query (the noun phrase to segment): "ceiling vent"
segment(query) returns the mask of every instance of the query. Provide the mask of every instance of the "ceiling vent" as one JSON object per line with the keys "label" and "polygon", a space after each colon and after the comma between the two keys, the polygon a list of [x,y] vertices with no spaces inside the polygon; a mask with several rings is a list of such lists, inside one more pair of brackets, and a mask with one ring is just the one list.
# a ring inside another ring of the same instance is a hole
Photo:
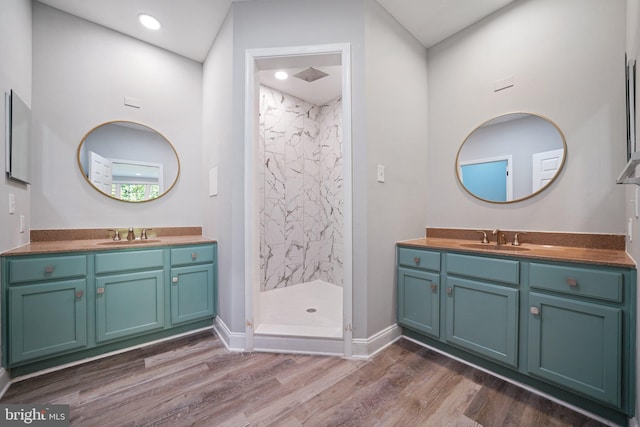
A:
{"label": "ceiling vent", "polygon": [[330,75],[315,68],[311,67],[298,73],[293,76],[295,77],[308,82],[312,82]]}

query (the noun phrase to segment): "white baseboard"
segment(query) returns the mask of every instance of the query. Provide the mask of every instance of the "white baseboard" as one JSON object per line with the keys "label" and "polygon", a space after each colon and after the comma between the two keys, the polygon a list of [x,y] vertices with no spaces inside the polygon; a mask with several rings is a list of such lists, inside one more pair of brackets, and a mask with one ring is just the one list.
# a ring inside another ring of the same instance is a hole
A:
{"label": "white baseboard", "polygon": [[11,379],[9,377],[8,373],[5,369],[1,368],[0,369],[0,398],[2,398],[8,389],[11,383]]}
{"label": "white baseboard", "polygon": [[[306,337],[260,334],[254,334],[254,351],[311,354],[344,356],[343,339],[314,337]],[[392,325],[368,338],[352,340],[353,358],[367,359],[390,345],[401,337],[401,328],[397,325]],[[231,332],[220,316],[215,318],[214,329],[227,349],[236,352],[246,351],[246,333]]]}
{"label": "white baseboard", "polygon": [[363,358],[368,359],[402,337],[402,329],[396,324],[394,324],[366,339],[353,339],[353,358]]}
{"label": "white baseboard", "polygon": [[218,315],[215,319],[213,327],[216,333],[221,340],[225,346],[229,351],[237,352],[241,352],[245,351],[245,345],[246,341],[245,337],[245,333],[235,333],[230,331],[230,330],[221,318]]}
{"label": "white baseboard", "polygon": [[337,356],[342,356],[344,353],[344,347],[343,340],[338,338],[306,337],[276,335],[254,334],[254,351],[285,353],[307,354]]}

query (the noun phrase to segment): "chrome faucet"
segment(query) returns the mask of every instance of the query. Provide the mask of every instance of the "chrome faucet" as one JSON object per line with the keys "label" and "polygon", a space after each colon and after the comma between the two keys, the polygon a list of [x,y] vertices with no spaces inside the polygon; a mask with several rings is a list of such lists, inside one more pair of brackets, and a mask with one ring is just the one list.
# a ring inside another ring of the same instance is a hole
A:
{"label": "chrome faucet", "polygon": [[506,238],[504,234],[501,230],[497,229],[492,230],[492,234],[497,236],[496,243],[497,245],[506,244]]}
{"label": "chrome faucet", "polygon": [[119,241],[121,240],[119,232],[117,229],[111,229],[107,231],[114,232],[113,240],[115,241]]}
{"label": "chrome faucet", "polygon": [[129,227],[127,236],[127,240],[130,241],[135,240],[134,230],[133,227]]}
{"label": "chrome faucet", "polygon": [[151,229],[145,229],[143,228],[141,232],[140,239],[148,239],[147,232],[148,231],[153,230]]}

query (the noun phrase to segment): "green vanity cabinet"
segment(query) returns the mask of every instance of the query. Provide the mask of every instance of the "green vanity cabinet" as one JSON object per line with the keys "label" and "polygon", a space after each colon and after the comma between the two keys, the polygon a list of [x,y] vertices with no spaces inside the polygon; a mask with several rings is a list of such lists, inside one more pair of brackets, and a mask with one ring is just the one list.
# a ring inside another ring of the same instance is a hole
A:
{"label": "green vanity cabinet", "polygon": [[6,320],[3,321],[3,356],[13,364],[83,348],[87,345],[86,319],[87,315],[86,277],[87,271],[87,257],[82,255],[73,256],[43,256],[14,259],[3,262],[3,281],[6,285],[3,300],[3,312]]}
{"label": "green vanity cabinet", "polygon": [[165,324],[164,311],[164,249],[151,249],[132,251],[118,251],[95,254],[96,328],[96,341],[100,343],[116,339],[120,339],[163,328]]}
{"label": "green vanity cabinet", "polygon": [[216,295],[213,287],[216,253],[216,246],[189,246],[191,247],[171,248],[171,324],[175,325],[203,318],[212,317],[216,314]]}
{"label": "green vanity cabinet", "polygon": [[519,279],[520,265],[519,261],[447,253],[446,258],[446,341],[452,344],[474,352],[482,356],[510,366],[516,367],[518,363],[518,345]]}
{"label": "green vanity cabinet", "polygon": [[430,272],[411,269],[401,267],[398,270],[398,297],[399,301],[398,314],[398,322],[402,325],[412,328],[431,336],[440,337],[440,303],[439,298],[440,292],[439,277],[439,273]]}
{"label": "green vanity cabinet", "polygon": [[403,328],[404,335],[502,376],[531,387],[620,424],[635,415],[636,337],[636,270],[632,268],[543,260],[508,254],[503,255],[399,245],[397,250],[398,322]]}
{"label": "green vanity cabinet", "polygon": [[518,314],[519,290],[502,286],[448,276],[446,288],[446,340],[450,343],[474,352],[485,357],[510,366],[517,367],[518,343]]}
{"label": "green vanity cabinet", "polygon": [[623,320],[624,308],[623,301],[625,276],[621,270],[615,269],[580,267],[531,263],[528,330],[528,372],[534,375],[618,407],[622,405],[623,341],[624,337]]}
{"label": "green vanity cabinet", "polygon": [[440,336],[440,254],[436,252],[420,251],[401,247],[398,251],[398,300],[398,323],[436,338]]}
{"label": "green vanity cabinet", "polygon": [[214,241],[189,245],[161,246],[140,245],[82,252],[52,253],[33,255],[5,255],[1,257],[2,289],[2,318],[0,324],[2,331],[2,363],[12,376],[20,375],[195,330],[211,327],[216,314],[217,260],[217,245]]}

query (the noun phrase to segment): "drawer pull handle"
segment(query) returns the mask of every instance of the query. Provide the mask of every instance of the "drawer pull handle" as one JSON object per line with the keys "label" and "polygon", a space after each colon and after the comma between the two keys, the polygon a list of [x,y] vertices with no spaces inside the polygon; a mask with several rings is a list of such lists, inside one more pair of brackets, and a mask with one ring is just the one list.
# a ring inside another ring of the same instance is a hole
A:
{"label": "drawer pull handle", "polygon": [[447,295],[452,296],[452,288],[450,287],[449,286],[446,290]]}
{"label": "drawer pull handle", "polygon": [[535,315],[539,315],[540,313],[539,308],[534,306],[533,306],[529,308],[531,309],[530,310],[531,314]]}
{"label": "drawer pull handle", "polygon": [[172,277],[172,283],[178,283],[178,277]]}
{"label": "drawer pull handle", "polygon": [[75,293],[75,297],[78,298],[82,298],[83,294],[83,291],[76,291]]}
{"label": "drawer pull handle", "polygon": [[437,285],[435,284],[431,284],[430,286],[432,291],[434,291],[434,293],[437,289]]}
{"label": "drawer pull handle", "polygon": [[54,272],[55,267],[50,265],[51,266],[46,266],[44,270],[44,272],[49,274]]}
{"label": "drawer pull handle", "polygon": [[198,254],[196,253],[191,253],[191,256],[192,260],[196,260],[198,258]]}
{"label": "drawer pull handle", "polygon": [[98,288],[97,289],[97,294],[103,294],[105,291],[106,290],[102,287]]}
{"label": "drawer pull handle", "polygon": [[568,278],[566,281],[567,285],[572,287],[576,287],[577,285],[577,280],[572,278]]}
{"label": "drawer pull handle", "polygon": [[419,257],[414,257],[414,261],[416,265],[419,265],[421,261],[421,258]]}

